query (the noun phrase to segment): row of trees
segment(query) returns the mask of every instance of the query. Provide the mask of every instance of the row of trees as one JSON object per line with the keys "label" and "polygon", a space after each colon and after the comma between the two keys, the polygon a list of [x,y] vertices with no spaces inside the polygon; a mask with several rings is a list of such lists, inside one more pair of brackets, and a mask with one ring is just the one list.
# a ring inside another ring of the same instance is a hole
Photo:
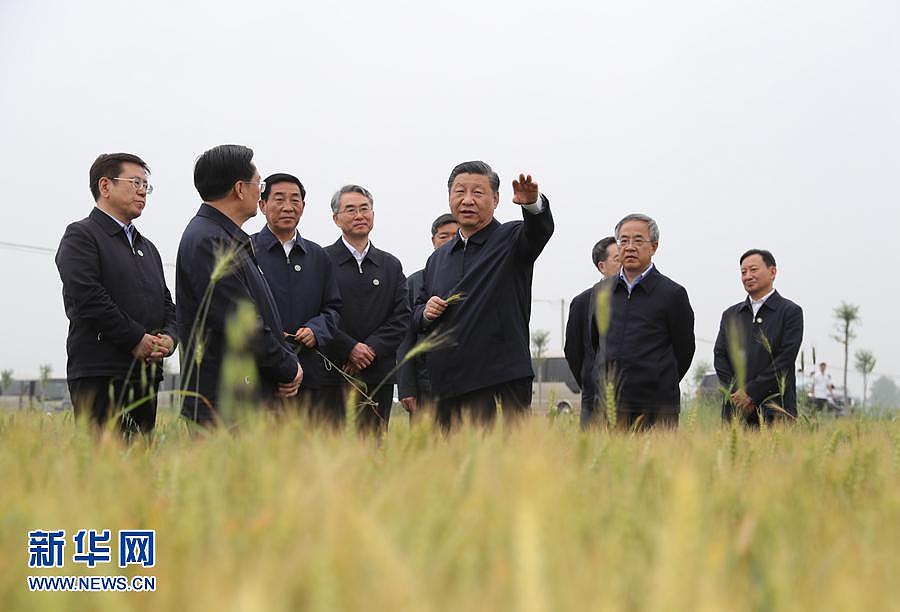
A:
{"label": "row of trees", "polygon": [[[849,397],[847,381],[848,376],[850,343],[856,336],[854,326],[860,323],[859,306],[844,302],[834,309],[834,315],[837,320],[836,334],[831,337],[841,343],[844,349],[843,380],[843,393],[845,405],[849,405],[848,401]],[[868,381],[876,365],[877,361],[873,353],[869,350],[861,349],[855,352],[855,368],[863,377],[863,397],[862,406],[865,407],[868,399]]]}

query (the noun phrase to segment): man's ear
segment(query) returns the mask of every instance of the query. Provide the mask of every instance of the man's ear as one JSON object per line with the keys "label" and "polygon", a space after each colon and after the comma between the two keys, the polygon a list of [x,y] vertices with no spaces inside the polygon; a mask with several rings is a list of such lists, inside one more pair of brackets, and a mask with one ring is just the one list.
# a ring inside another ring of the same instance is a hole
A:
{"label": "man's ear", "polygon": [[499,203],[499,201],[500,196],[499,192],[494,192],[493,195],[493,207],[495,210]]}
{"label": "man's ear", "polygon": [[658,248],[659,243],[658,242],[652,242],[651,245],[651,256],[655,254]]}
{"label": "man's ear", "polygon": [[340,228],[341,227],[339,222],[338,220],[338,216],[337,214],[333,214],[333,220],[335,225]]}

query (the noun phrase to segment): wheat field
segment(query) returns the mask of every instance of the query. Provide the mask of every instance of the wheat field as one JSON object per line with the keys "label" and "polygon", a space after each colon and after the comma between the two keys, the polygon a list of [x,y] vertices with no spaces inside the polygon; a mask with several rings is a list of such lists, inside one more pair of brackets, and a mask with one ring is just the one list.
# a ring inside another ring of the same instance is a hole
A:
{"label": "wheat field", "polygon": [[[247,417],[236,430],[192,435],[181,420],[163,412],[153,443],[123,444],[112,431],[97,438],[75,426],[70,413],[0,413],[0,610],[242,610],[524,610],[900,610],[900,422],[896,419],[805,420],[793,426],[753,432],[720,426],[713,408],[695,407],[685,412],[677,432],[581,432],[574,418],[534,416],[517,427],[465,428],[445,438],[424,422],[411,425],[396,413],[387,436],[381,442],[349,432],[321,432],[299,418]],[[27,531],[62,528],[70,535],[79,529],[156,529],[157,563],[153,569],[72,566],[54,570],[28,568]],[[155,593],[38,593],[28,591],[27,575],[118,574],[156,575]]]}

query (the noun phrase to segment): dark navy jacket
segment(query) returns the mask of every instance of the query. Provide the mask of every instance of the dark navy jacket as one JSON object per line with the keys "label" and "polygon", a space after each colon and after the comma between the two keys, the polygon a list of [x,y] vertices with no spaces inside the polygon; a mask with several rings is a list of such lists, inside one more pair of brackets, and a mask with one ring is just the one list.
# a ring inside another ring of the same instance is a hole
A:
{"label": "dark navy jacket", "polygon": [[[732,388],[736,375],[728,350],[729,329],[733,324],[737,332],[740,345],[744,348],[746,357],[746,392],[758,407],[772,402],[796,417],[795,363],[802,342],[803,330],[803,309],[793,302],[784,298],[777,291],[766,299],[754,318],[749,298],[724,311],[714,349],[714,364],[720,383],[726,388]],[[729,401],[723,404],[723,418],[730,418],[733,408]],[[777,409],[765,408],[765,414],[771,416],[781,412]],[[784,378],[784,391],[783,398],[779,379]],[[763,337],[767,339],[771,352],[766,349]]]}
{"label": "dark navy jacket", "polygon": [[[592,324],[592,345],[597,353],[597,367],[602,367],[600,360],[604,358],[609,379],[616,387],[617,410],[674,413],[680,412],[680,382],[689,369],[695,350],[694,315],[685,289],[664,275],[655,267],[634,287],[630,296],[623,280],[617,276],[605,279],[596,285],[591,307],[592,320],[596,311],[596,290],[611,289],[609,329],[603,349],[599,350],[599,335],[596,324]],[[594,376],[599,375],[599,369],[594,369]]]}
{"label": "dark navy jacket", "polygon": [[[413,324],[423,331],[449,332],[455,344],[452,348],[435,349],[427,357],[433,392],[437,398],[448,398],[518,379],[533,377],[529,341],[533,265],[552,234],[554,226],[548,200],[543,195],[544,209],[537,215],[522,209],[523,220],[501,224],[495,219],[464,242],[459,235],[435,251],[427,261],[423,286],[417,297]],[[437,321],[431,322],[423,318],[425,302],[434,294],[445,299],[457,293],[465,295],[463,300],[452,303]]]}
{"label": "dark navy jacket", "polygon": [[[397,372],[398,398],[412,397],[426,399],[431,396],[431,384],[430,377],[427,371],[427,353],[420,353],[403,364]],[[419,342],[428,336],[411,325],[398,352],[398,362]],[[424,282],[424,269],[413,273],[407,279],[410,309],[414,308],[416,297]]]}
{"label": "dark navy jacket", "polygon": [[[298,235],[289,257],[285,257],[285,253],[281,243],[267,226],[252,237],[254,243],[256,256],[274,297],[285,332],[293,334],[301,327],[308,327],[315,333],[317,350],[324,350],[331,341],[340,323],[339,313],[342,304],[333,263],[321,246]],[[304,373],[302,387],[307,388],[320,388],[324,374],[323,362],[316,350],[302,347],[299,354]]]}
{"label": "dark navy jacket", "polygon": [[589,332],[592,323],[590,319],[592,311],[590,303],[593,288],[589,288],[572,299],[565,331],[564,355],[571,370],[582,392],[582,416],[587,418],[590,414],[595,391],[591,382],[591,373],[594,363],[594,350],[591,343],[591,336]]}
{"label": "dark navy jacket", "polygon": [[[175,321],[175,308],[165,281],[160,255],[154,245],[134,228],[134,248],[130,245],[123,229],[107,214],[95,207],[87,218],[69,225],[62,238],[55,258],[63,286],[62,292],[66,314],[69,320],[67,376],[70,380],[100,376],[141,378],[141,368],[134,361],[131,351],[146,334],[164,333],[177,340],[178,336]],[[162,379],[162,367],[156,367],[157,381]]]}
{"label": "dark navy jacket", "polygon": [[[283,337],[283,328],[274,299],[254,256],[250,237],[220,211],[204,203],[187,226],[180,242],[176,265],[176,294],[178,329],[182,340],[181,368],[183,389],[200,393],[216,407],[220,388],[220,375],[226,348],[226,328],[232,315],[240,303],[249,301],[256,309],[256,323],[252,338],[247,344],[252,352],[258,373],[257,390],[261,397],[271,398],[277,389],[277,384],[290,382],[296,377],[298,360]],[[233,266],[214,285],[209,301],[204,329],[192,335],[214,269],[221,253],[229,248],[235,254]],[[183,416],[202,422],[211,421],[212,414],[203,402],[194,397],[186,397],[182,409]],[[201,365],[193,365],[198,337],[204,339]]]}
{"label": "dark navy jacket", "polygon": [[[356,375],[368,385],[370,391],[387,376],[396,364],[397,350],[406,333],[410,318],[406,279],[403,273],[401,264],[396,257],[371,245],[360,270],[354,257],[339,237],[336,242],[324,248],[336,267],[336,274],[342,301],[340,326],[324,353],[340,368],[347,363],[351,351],[358,342],[362,342],[373,348],[377,357],[370,366]],[[323,385],[332,386],[341,386],[344,380],[338,372],[328,371]]]}

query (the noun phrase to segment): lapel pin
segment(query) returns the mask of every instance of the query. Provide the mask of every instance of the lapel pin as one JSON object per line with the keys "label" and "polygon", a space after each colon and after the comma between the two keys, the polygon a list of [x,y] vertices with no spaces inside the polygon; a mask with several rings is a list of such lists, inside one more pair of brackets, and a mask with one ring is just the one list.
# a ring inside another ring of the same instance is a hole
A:
{"label": "lapel pin", "polygon": [[298,265],[294,265],[294,269],[296,272],[300,272],[302,268],[301,265],[297,264]]}
{"label": "lapel pin", "polygon": [[142,257],[144,256],[144,254],[141,249],[137,249],[137,254]]}
{"label": "lapel pin", "polygon": [[762,323],[763,321],[764,320],[760,317],[759,316],[756,320],[757,323]]}
{"label": "lapel pin", "polygon": [[380,283],[379,279],[375,278],[377,279],[373,279],[373,285],[377,286],[381,284]]}

